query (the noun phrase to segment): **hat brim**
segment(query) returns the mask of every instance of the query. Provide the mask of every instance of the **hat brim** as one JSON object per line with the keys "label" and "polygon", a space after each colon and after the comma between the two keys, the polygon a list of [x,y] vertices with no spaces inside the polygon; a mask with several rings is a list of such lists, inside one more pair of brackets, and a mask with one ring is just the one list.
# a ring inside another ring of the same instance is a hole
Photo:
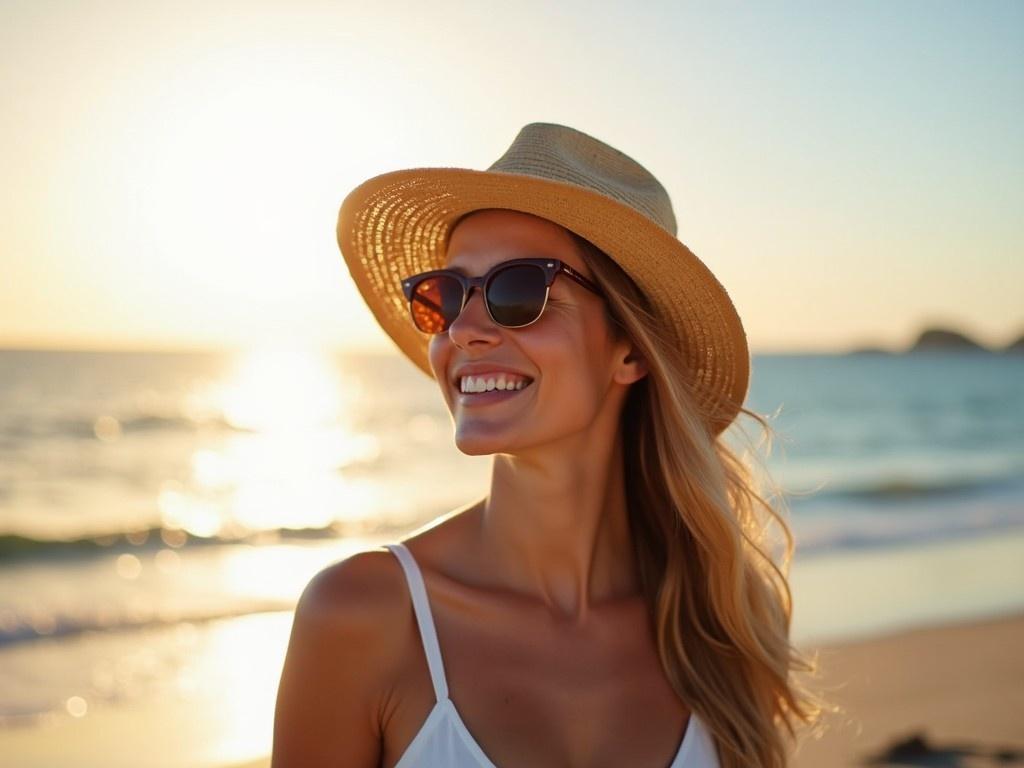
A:
{"label": "hat brim", "polygon": [[388,172],[365,181],[346,196],[339,213],[336,238],[353,280],[379,324],[402,351],[427,375],[434,378],[427,352],[429,337],[413,326],[400,280],[410,275],[444,266],[446,243],[451,227],[461,216],[478,209],[497,208],[519,211],[548,219],[580,235],[611,256],[647,296],[685,352],[699,406],[708,415],[714,434],[722,432],[735,418],[745,398],[749,382],[749,353],[743,325],[727,292],[703,262],[678,239],[633,208],[585,187],[522,174],[455,168],[420,168]]}

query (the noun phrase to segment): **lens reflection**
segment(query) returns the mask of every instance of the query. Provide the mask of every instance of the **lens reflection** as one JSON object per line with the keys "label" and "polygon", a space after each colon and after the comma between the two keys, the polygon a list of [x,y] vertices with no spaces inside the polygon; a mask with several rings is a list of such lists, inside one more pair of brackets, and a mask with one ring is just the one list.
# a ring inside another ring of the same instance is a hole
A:
{"label": "lens reflection", "polygon": [[496,323],[506,326],[522,326],[534,321],[542,310],[546,296],[546,286],[545,273],[540,267],[531,265],[515,265],[499,271],[491,280],[487,294],[492,316]]}
{"label": "lens reflection", "polygon": [[411,300],[411,309],[414,322],[418,329],[427,333],[441,333],[458,316],[462,302],[462,287],[456,279],[446,276],[438,276],[422,280],[416,287]]}

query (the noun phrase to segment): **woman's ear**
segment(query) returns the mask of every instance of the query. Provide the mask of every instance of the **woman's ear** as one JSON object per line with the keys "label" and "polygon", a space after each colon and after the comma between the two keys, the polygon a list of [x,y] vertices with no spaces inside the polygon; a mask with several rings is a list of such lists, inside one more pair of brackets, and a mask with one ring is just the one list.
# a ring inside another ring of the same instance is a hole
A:
{"label": "woman's ear", "polygon": [[647,375],[648,371],[647,363],[637,348],[626,341],[627,345],[624,355],[621,360],[615,375],[615,381],[622,384],[631,384]]}

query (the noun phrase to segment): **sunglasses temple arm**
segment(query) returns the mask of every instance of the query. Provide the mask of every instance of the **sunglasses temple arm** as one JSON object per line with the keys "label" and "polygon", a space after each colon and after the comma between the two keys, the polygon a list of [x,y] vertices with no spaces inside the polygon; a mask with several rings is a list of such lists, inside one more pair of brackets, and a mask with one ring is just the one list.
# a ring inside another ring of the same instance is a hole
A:
{"label": "sunglasses temple arm", "polygon": [[568,265],[562,264],[560,270],[566,274],[576,282],[587,289],[599,296],[604,296],[603,292],[593,283]]}

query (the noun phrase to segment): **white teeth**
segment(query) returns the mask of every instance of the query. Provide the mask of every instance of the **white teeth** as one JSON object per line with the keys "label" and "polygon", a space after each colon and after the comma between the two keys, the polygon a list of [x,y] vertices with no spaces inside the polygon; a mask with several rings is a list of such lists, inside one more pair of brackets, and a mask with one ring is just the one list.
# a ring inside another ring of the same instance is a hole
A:
{"label": "white teeth", "polygon": [[526,379],[515,379],[502,373],[497,376],[487,378],[481,377],[465,376],[460,379],[460,392],[465,393],[477,393],[490,391],[497,389],[502,391],[511,390],[520,390],[529,384]]}

